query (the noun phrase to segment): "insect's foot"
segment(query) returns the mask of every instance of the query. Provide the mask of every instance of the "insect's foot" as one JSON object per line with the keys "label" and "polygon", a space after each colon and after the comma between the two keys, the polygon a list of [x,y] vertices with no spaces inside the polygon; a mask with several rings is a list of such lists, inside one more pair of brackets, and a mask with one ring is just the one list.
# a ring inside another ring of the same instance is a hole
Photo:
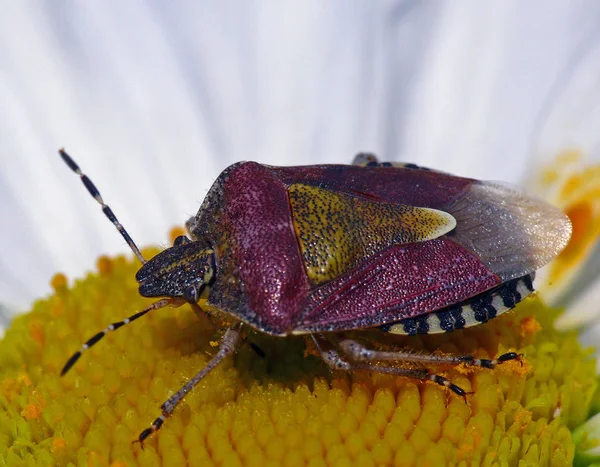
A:
{"label": "insect's foot", "polygon": [[514,360],[518,361],[522,368],[523,364],[522,357],[525,355],[521,353],[512,352],[508,352],[499,356],[497,359],[499,364],[507,361]]}
{"label": "insect's foot", "polygon": [[466,396],[473,393],[472,392],[468,392],[463,389],[459,386],[453,383],[445,377],[435,374],[429,374],[426,379],[427,379],[447,388],[459,396],[463,397],[466,404]]}
{"label": "insect's foot", "polygon": [[494,369],[498,365],[511,360],[517,360],[523,367],[523,363],[521,359],[524,355],[520,353],[512,352],[508,352],[499,356],[495,359],[477,359],[472,356],[468,355],[461,356],[457,358],[458,361],[465,364],[469,366],[476,366],[489,369]]}
{"label": "insect's foot", "polygon": [[484,368],[493,369],[498,365],[508,361],[515,360],[519,361],[522,367],[523,365],[521,358],[524,355],[514,352],[509,352],[499,356],[495,359],[483,359],[475,360],[475,365],[480,366]]}
{"label": "insect's foot", "polygon": [[132,444],[139,442],[142,449],[143,449],[143,443],[148,437],[161,428],[166,418],[163,414],[154,421],[150,427],[142,431],[139,436],[138,439],[133,441]]}

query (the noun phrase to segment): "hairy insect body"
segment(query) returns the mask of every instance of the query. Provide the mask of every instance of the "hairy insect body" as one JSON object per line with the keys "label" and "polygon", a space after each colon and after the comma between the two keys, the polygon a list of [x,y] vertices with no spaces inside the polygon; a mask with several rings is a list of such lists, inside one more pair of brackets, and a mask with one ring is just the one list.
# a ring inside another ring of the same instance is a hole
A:
{"label": "hairy insect body", "polygon": [[464,364],[489,368],[521,356],[511,351],[492,359],[477,359],[470,355],[446,356],[372,350],[347,337],[343,332],[374,328],[387,333],[412,335],[446,332],[483,323],[510,309],[533,291],[532,280],[536,270],[552,259],[567,245],[572,227],[565,213],[541,201],[501,185],[464,178],[407,164],[379,163],[373,155],[360,154],[353,165],[323,165],[296,167],[274,167],[251,162],[236,163],[225,170],[214,183],[197,214],[186,223],[191,238],[179,236],[171,247],[146,261],[95,186],[63,149],[60,156],[78,176],[143,264],[136,276],[141,296],[162,298],[145,309],[96,333],[67,361],[62,373],[66,373],[88,348],[113,331],[160,307],[190,304],[198,315],[217,313],[234,321],[225,333],[217,354],[192,379],[161,406],[162,413],[137,439],[141,442],[160,428],[185,395],[217,365],[235,352],[244,337],[244,328],[278,336],[307,333],[329,367],[335,370],[367,370],[432,381],[466,398],[466,391],[424,367],[411,368],[377,365],[373,362],[390,360],[422,363]]}

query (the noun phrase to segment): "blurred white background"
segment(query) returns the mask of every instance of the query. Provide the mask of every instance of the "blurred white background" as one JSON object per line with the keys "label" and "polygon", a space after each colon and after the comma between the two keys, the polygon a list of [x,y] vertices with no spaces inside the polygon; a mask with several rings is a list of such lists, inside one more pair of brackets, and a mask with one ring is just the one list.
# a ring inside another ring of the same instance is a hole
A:
{"label": "blurred white background", "polygon": [[356,152],[369,150],[385,159],[417,162],[462,175],[520,183],[544,159],[573,144],[591,154],[597,153],[600,130],[600,1],[402,1],[208,1],[132,2],[1,2],[0,25],[0,303],[12,310],[25,309],[33,298],[49,293],[49,277],[60,270],[73,278],[94,267],[98,255],[128,251],[127,246],[55,151],[63,145],[93,180],[138,245],[165,243],[169,229],[195,213],[215,177],[228,165],[242,159],[272,164],[349,163]]}

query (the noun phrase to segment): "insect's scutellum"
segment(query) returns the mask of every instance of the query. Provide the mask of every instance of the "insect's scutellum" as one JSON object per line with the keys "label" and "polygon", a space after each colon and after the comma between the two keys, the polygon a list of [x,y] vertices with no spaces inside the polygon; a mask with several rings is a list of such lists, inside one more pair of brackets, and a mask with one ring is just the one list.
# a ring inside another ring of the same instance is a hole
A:
{"label": "insect's scutellum", "polygon": [[104,202],[99,191],[91,180],[84,174],[82,172],[80,168],[64,149],[60,149],[59,152],[63,160],[70,169],[79,176],[82,182],[92,197],[100,204],[105,215],[113,224],[125,240],[130,248],[140,261],[140,262],[145,263],[146,261],[143,257],[139,249],[125,229],[120,223],[110,207],[104,203]]}
{"label": "insect's scutellum", "polygon": [[[453,382],[418,365],[431,364],[465,365],[491,369],[510,360],[520,361],[522,354],[511,351],[490,359],[477,359],[470,355],[426,355],[403,351],[377,351],[344,337],[344,332],[370,328],[393,334],[427,334],[447,332],[481,324],[510,309],[533,292],[533,273],[563,250],[571,234],[571,226],[565,214],[544,203],[492,183],[458,177],[410,164],[379,163],[373,154],[359,154],[352,166],[271,167],[251,162],[235,164],[224,171],[212,187],[197,215],[186,223],[191,238],[179,236],[171,247],[147,261],[100,195],[96,187],[64,150],[59,151],[65,163],[74,171],[143,264],[136,276],[141,296],[162,298],[147,308],[94,334],[66,363],[62,375],[72,367],[84,351],[108,334],[155,309],[189,303],[197,314],[203,311],[197,301],[205,290],[208,305],[229,314],[235,321],[225,333],[217,353],[195,376],[161,406],[162,414],[137,437],[140,443],[160,429],[186,394],[224,359],[237,351],[245,325],[275,336],[310,334],[324,362],[333,370],[365,370],[430,381],[444,387],[465,399],[469,393]],[[413,362],[415,368],[376,365],[383,361]],[[377,274],[385,274],[386,280],[377,282]],[[343,249],[352,244],[351,253]]]}

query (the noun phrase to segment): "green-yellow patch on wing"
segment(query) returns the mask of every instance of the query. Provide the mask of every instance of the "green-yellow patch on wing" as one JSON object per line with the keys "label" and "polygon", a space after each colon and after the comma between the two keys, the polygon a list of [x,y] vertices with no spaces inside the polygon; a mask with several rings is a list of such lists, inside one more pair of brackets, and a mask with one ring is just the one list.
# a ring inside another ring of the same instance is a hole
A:
{"label": "green-yellow patch on wing", "polygon": [[393,245],[431,240],[447,233],[454,229],[456,222],[453,216],[445,212],[433,209],[376,201],[365,197],[336,192],[317,187],[294,183],[288,190],[293,222],[309,280],[316,285],[321,284],[341,275],[359,264],[366,258]]}

